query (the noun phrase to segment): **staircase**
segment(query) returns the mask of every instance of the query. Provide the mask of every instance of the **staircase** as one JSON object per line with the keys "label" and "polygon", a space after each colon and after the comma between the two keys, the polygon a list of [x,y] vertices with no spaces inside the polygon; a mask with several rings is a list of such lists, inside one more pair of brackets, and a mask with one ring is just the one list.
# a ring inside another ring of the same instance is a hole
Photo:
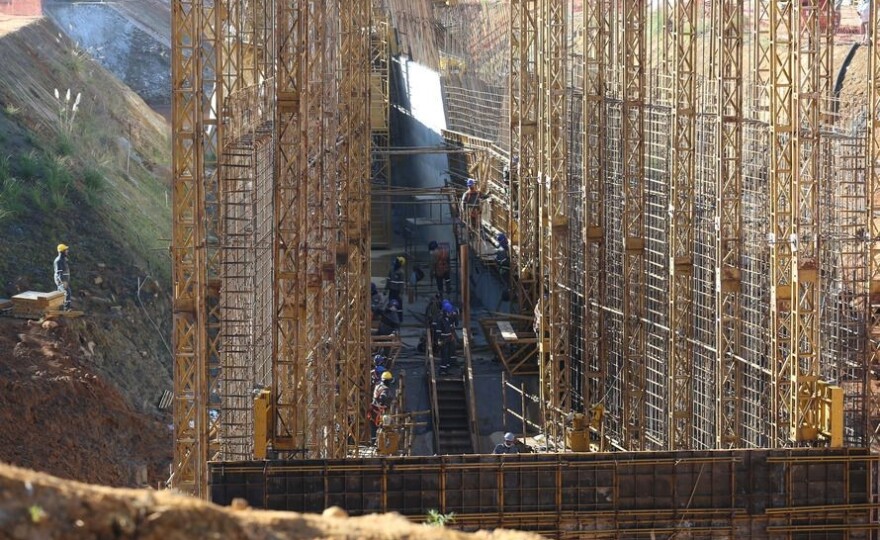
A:
{"label": "staircase", "polygon": [[466,389],[463,377],[439,377],[436,381],[437,400],[439,425],[438,430],[439,442],[438,455],[451,454],[462,454],[473,453],[473,449],[469,426]]}

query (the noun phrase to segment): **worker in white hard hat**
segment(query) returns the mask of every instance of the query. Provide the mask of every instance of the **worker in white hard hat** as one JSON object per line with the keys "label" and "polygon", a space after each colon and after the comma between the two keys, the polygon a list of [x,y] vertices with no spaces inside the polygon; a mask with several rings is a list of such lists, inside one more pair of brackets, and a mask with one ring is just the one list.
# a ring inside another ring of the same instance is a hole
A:
{"label": "worker in white hard hat", "polygon": [[519,450],[516,443],[516,438],[514,434],[510,432],[505,433],[503,442],[498,444],[494,449],[493,454],[518,454]]}
{"label": "worker in white hard hat", "polygon": [[64,298],[62,310],[66,311],[70,311],[71,298],[72,294],[70,284],[70,273],[67,255],[70,247],[62,243],[57,245],[57,256],[54,261],[54,281],[58,291],[64,292]]}

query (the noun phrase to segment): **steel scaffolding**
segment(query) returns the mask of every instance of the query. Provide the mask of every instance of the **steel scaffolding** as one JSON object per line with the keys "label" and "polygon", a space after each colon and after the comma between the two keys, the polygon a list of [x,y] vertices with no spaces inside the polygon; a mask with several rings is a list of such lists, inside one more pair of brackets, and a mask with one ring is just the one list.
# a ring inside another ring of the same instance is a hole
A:
{"label": "steel scaffolding", "polygon": [[[449,140],[466,149],[454,158],[490,194],[481,229],[508,234],[511,248],[511,285],[518,340],[509,347],[493,346],[510,370],[538,376],[541,417],[522,420],[543,427],[551,448],[563,448],[569,413],[605,407],[604,423],[590,435],[594,447],[633,450],[693,450],[840,444],[876,447],[880,423],[880,51],[863,48],[856,54],[871,55],[867,104],[833,89],[833,2],[717,1],[514,0],[508,3],[434,3]],[[364,408],[367,396],[369,250],[371,235],[391,233],[373,218],[390,214],[390,156],[388,146],[394,28],[386,4],[364,0],[219,2],[173,1],[173,226],[175,424],[174,486],[203,495],[208,459],[248,459],[253,452],[254,392],[271,389],[270,443],[285,456],[332,458],[355,455],[365,433]]]}

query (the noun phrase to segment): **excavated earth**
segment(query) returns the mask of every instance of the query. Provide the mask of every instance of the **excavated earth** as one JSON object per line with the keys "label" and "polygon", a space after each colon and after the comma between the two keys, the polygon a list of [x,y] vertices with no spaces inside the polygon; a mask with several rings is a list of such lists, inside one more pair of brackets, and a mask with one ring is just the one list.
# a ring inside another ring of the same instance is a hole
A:
{"label": "excavated earth", "polygon": [[209,539],[236,540],[277,540],[322,538],[353,539],[460,539],[537,540],[539,536],[518,532],[506,531],[482,532],[467,534],[447,529],[414,524],[397,514],[373,515],[346,519],[345,513],[338,509],[328,509],[323,516],[285,512],[253,511],[244,505],[233,508],[225,508],[188,497],[178,496],[166,491],[119,489],[91,486],[17,468],[0,465],[0,537],[18,540],[83,539],[107,538],[148,540]]}

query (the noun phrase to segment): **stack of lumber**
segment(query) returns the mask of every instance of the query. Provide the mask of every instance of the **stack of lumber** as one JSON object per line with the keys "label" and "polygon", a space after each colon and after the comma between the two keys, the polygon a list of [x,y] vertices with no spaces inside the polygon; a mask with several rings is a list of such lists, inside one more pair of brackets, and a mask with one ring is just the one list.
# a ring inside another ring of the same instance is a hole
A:
{"label": "stack of lumber", "polygon": [[19,318],[37,319],[41,318],[49,311],[57,311],[61,309],[64,299],[64,293],[60,291],[45,292],[31,291],[27,291],[12,297],[12,316]]}

